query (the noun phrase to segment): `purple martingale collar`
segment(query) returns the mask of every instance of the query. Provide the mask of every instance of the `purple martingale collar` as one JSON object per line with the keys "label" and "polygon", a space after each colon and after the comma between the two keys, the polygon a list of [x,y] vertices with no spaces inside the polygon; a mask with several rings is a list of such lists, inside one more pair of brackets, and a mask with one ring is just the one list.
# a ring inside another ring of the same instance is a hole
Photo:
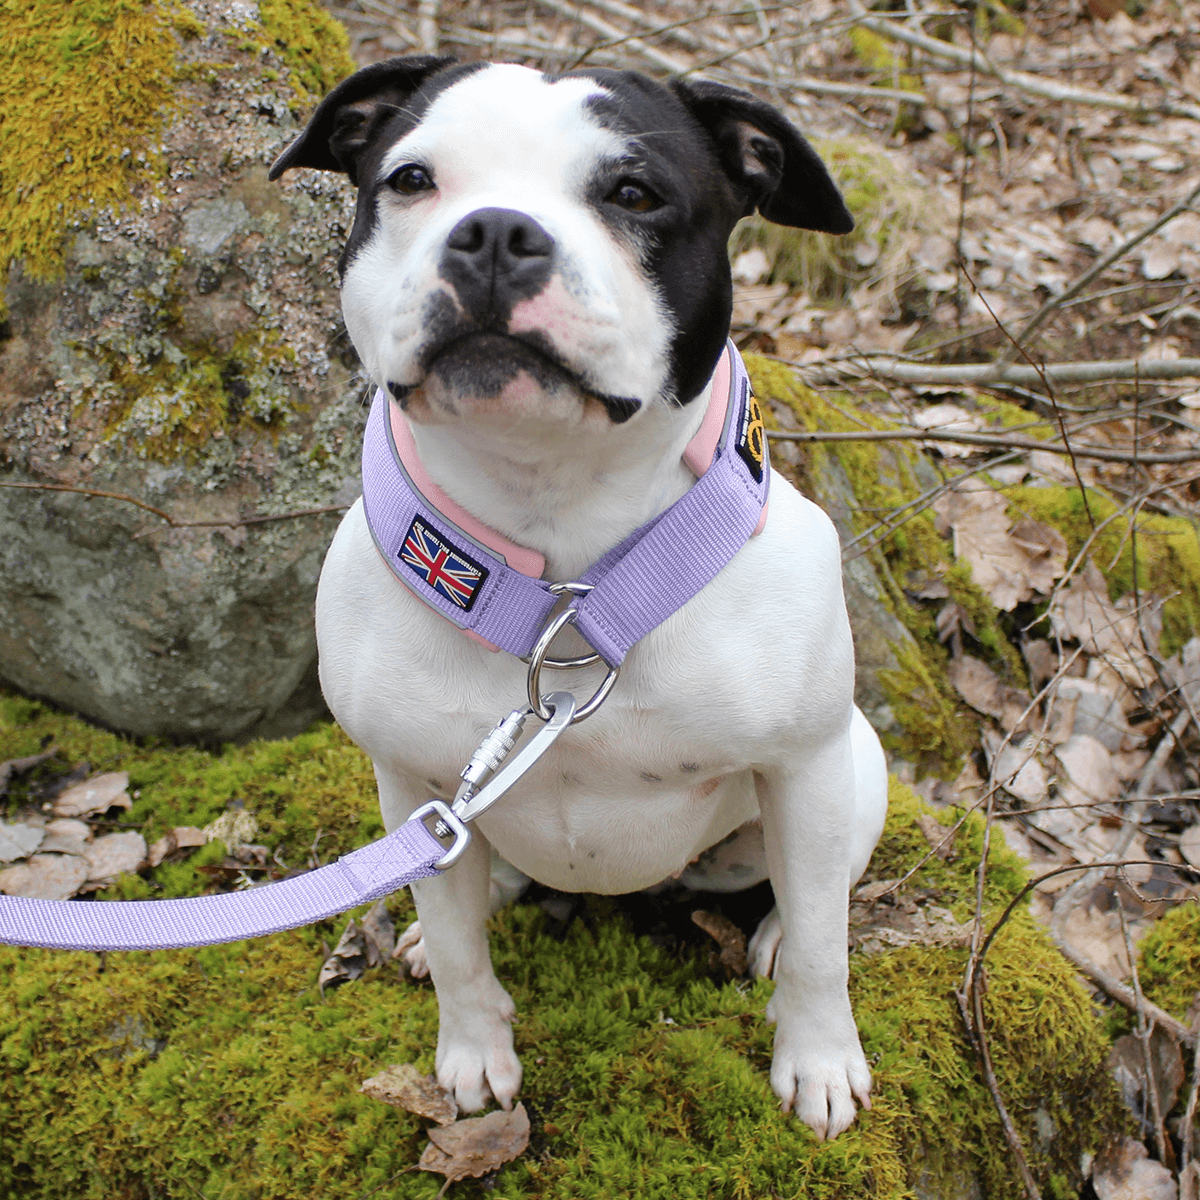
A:
{"label": "purple martingale collar", "polygon": [[[730,341],[715,370],[711,398],[701,429],[684,450],[683,460],[699,478],[684,496],[599,558],[580,579],[593,589],[574,600],[576,628],[611,668],[619,666],[632,645],[668,618],[709,583],[765,521],[770,470],[761,414],[738,350]],[[405,419],[380,389],[374,398],[365,435],[363,458],[364,507],[378,551],[397,578],[419,598],[477,641],[528,658],[559,598],[542,578],[543,557],[511,542],[471,517],[429,480],[420,463]]]}

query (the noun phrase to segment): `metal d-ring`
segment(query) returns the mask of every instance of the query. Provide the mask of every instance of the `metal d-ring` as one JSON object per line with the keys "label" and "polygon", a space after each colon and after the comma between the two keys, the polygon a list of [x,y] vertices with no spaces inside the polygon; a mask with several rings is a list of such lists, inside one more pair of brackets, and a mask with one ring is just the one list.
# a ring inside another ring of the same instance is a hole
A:
{"label": "metal d-ring", "polygon": [[[554,658],[544,657],[541,665],[555,669],[576,669],[592,665],[602,660],[596,651],[589,654],[567,658]],[[582,596],[592,591],[595,585],[577,581],[566,581],[549,584],[547,591],[556,596],[568,592],[574,596]],[[521,660],[528,664],[533,661],[534,652]],[[563,627],[560,623],[556,628],[555,633]],[[539,713],[543,720],[547,719]]]}
{"label": "metal d-ring", "polygon": [[[549,721],[552,714],[544,702],[540,690],[540,675],[543,667],[559,665],[546,658],[547,651],[556,636],[566,625],[574,622],[578,614],[576,609],[569,607],[552,619],[543,631],[530,656],[527,680],[527,691],[530,707],[541,720]],[[620,667],[610,667],[607,675],[591,698],[574,712],[570,724],[577,723],[593,713],[603,703],[616,681]],[[601,656],[597,653],[574,665],[583,665],[600,660]]]}

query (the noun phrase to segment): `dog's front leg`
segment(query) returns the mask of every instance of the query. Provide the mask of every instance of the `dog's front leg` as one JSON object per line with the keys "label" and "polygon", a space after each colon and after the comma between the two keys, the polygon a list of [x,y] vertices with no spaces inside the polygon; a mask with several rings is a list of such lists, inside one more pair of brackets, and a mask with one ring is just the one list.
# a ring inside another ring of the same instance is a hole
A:
{"label": "dog's front leg", "polygon": [[862,1051],[848,996],[847,916],[855,784],[849,737],[843,734],[826,740],[787,765],[756,773],[768,866],[784,933],[775,967],[776,989],[767,1009],[767,1017],[777,1024],[770,1080],[786,1111],[792,1110],[822,1138],[833,1138],[853,1123],[856,1099],[869,1108],[870,1073]]}
{"label": "dog's front leg", "polygon": [[[461,1111],[476,1111],[486,1104],[490,1095],[509,1110],[522,1080],[522,1068],[514,1050],[511,1024],[516,1008],[492,970],[486,927],[489,910],[490,847],[483,835],[473,828],[470,844],[455,866],[444,873],[412,884],[430,972],[439,1003],[439,1033],[435,1067],[440,1085],[453,1093]],[[403,822],[427,797],[405,778],[375,766],[383,818],[389,831]]]}

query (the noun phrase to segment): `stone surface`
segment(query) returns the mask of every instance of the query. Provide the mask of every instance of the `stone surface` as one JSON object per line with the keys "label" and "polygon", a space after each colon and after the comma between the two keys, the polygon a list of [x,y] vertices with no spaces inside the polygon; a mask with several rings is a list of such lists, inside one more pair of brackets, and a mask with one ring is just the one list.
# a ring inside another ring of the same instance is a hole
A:
{"label": "stone surface", "polygon": [[[107,210],[69,232],[63,277],[39,282],[14,263],[5,282],[6,323],[0,327],[0,482],[101,490],[129,495],[182,521],[209,522],[347,504],[357,495],[360,437],[365,418],[355,358],[343,336],[336,294],[336,261],[352,212],[352,193],[342,179],[303,171],[279,185],[266,182],[267,166],[298,130],[315,97],[291,85],[285,52],[253,22],[255,5],[188,0],[205,33],[179,42],[178,106],[145,153],[161,153],[164,174],[119,211]],[[176,528],[135,504],[67,491],[0,488],[0,678],[122,731],[209,741],[296,732],[323,711],[316,679],[312,608],[320,564],[339,517],[336,512],[241,526]]]}

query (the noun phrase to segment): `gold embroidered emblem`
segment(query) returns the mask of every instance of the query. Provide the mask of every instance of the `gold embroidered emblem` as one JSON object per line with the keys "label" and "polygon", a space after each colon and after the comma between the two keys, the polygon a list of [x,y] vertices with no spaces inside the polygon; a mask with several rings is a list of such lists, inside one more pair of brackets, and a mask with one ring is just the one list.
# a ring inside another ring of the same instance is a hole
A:
{"label": "gold embroidered emblem", "polygon": [[765,455],[765,432],[761,409],[755,396],[750,392],[742,412],[736,448],[758,483],[762,481]]}

